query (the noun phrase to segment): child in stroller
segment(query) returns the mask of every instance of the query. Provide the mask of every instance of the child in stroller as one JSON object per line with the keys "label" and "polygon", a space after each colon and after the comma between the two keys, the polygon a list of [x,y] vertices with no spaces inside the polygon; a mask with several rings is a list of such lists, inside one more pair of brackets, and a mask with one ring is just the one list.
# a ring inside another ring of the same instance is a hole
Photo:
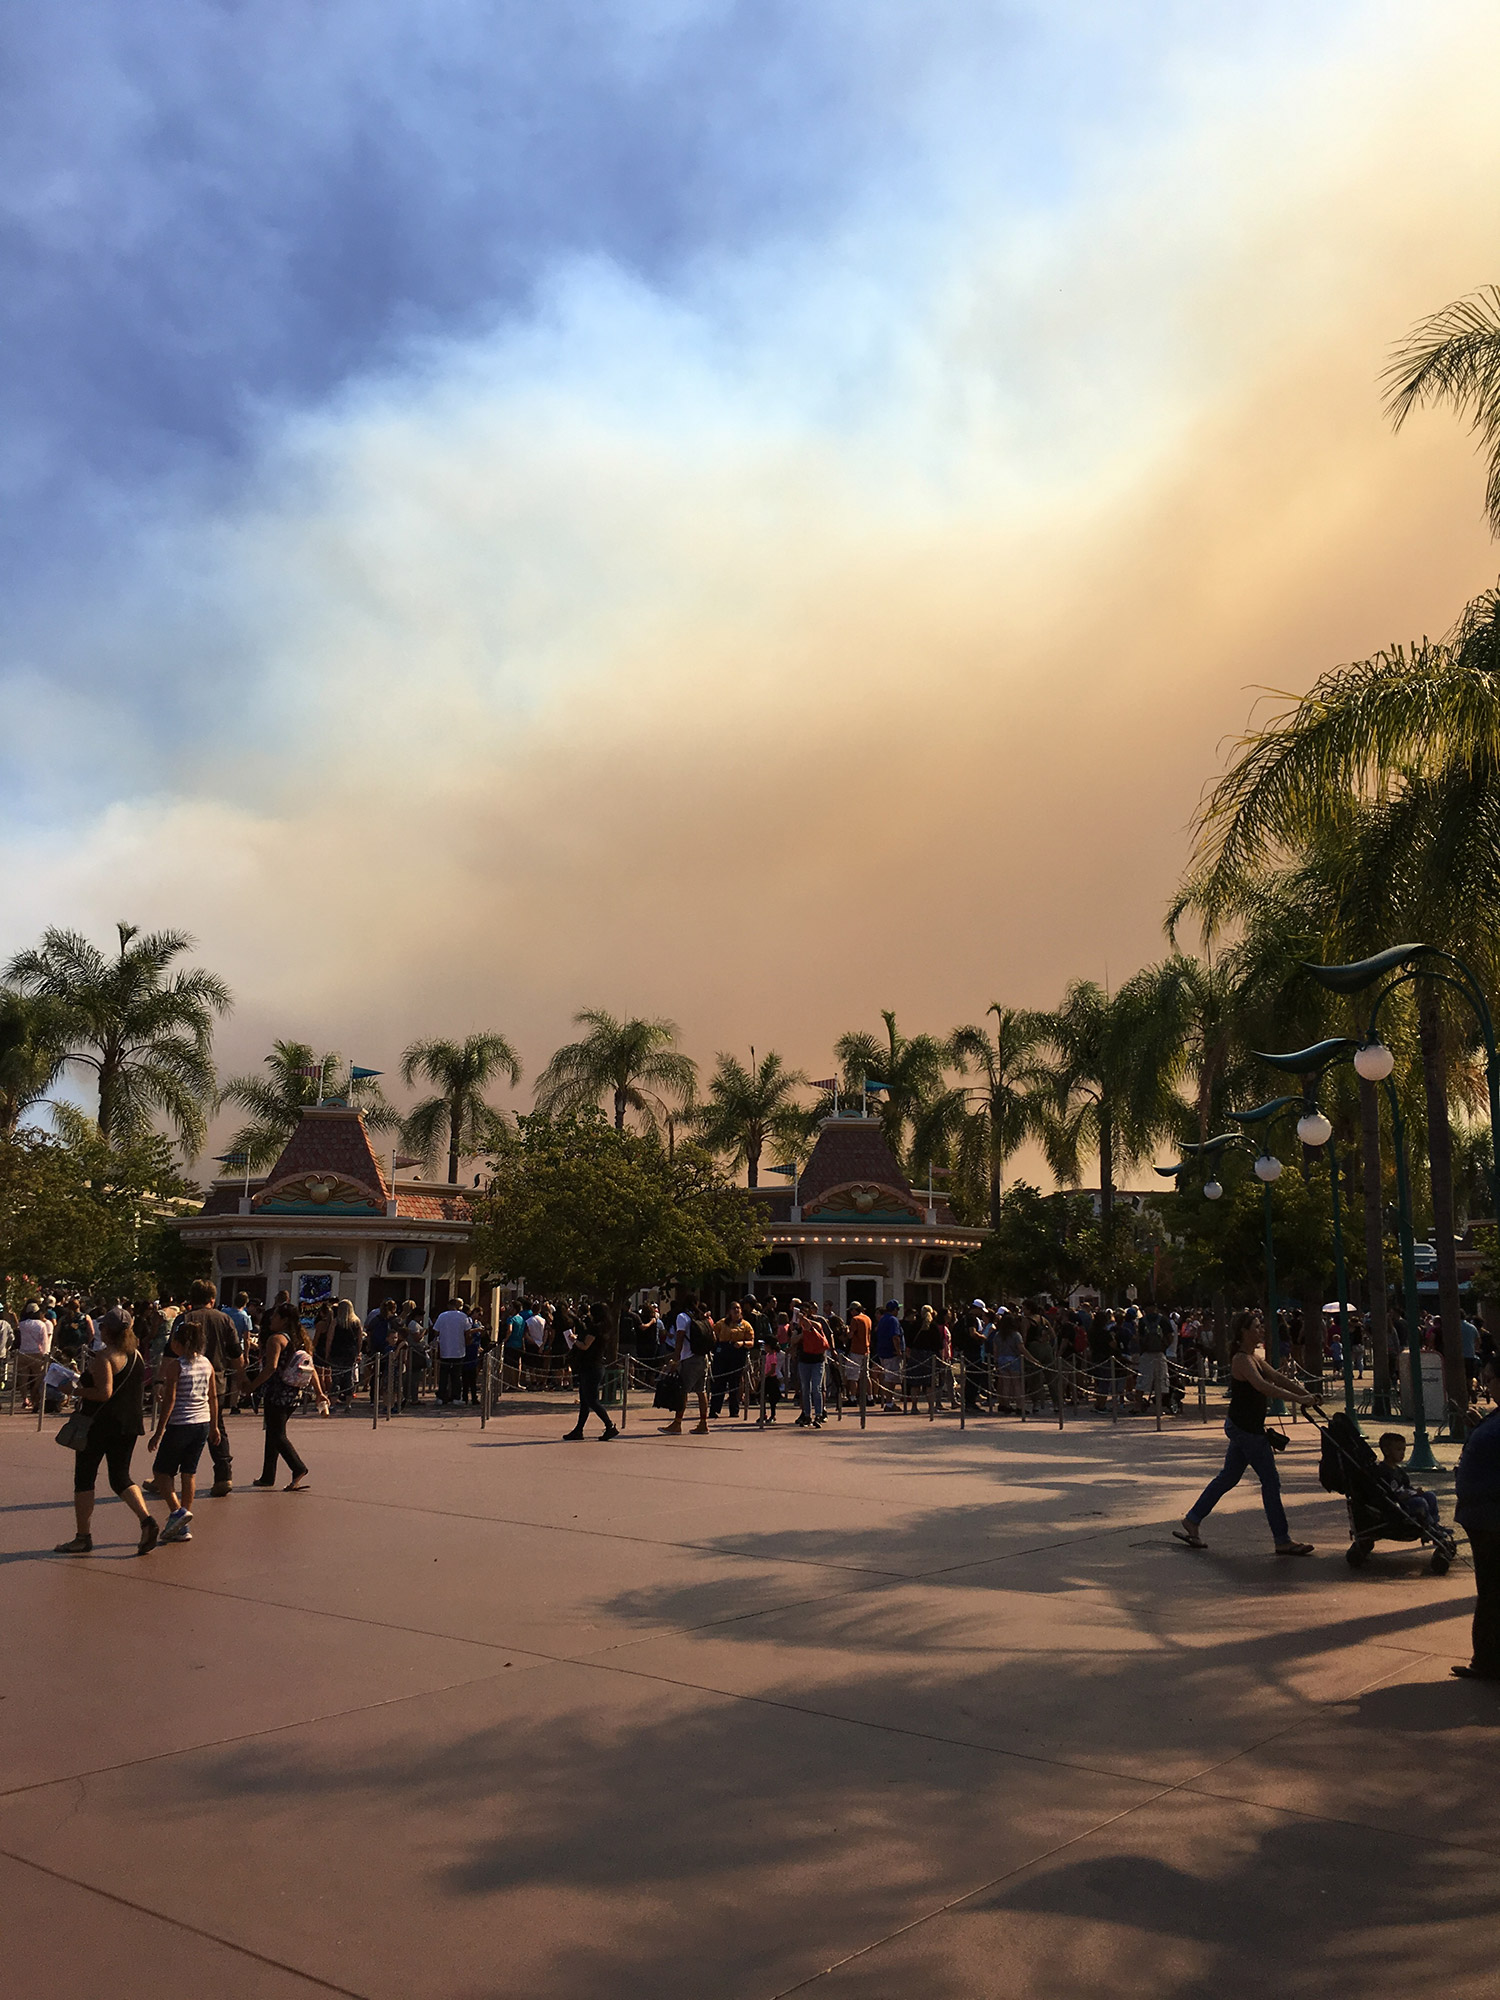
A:
{"label": "child in stroller", "polygon": [[1346,1497],[1351,1539],[1345,1558],[1352,1568],[1364,1565],[1378,1540],[1416,1541],[1433,1546],[1430,1568],[1433,1574],[1445,1574],[1457,1551],[1453,1535],[1439,1524],[1435,1495],[1419,1496],[1431,1505],[1415,1505],[1418,1497],[1398,1461],[1394,1468],[1406,1485],[1397,1488],[1388,1478],[1389,1460],[1383,1465],[1346,1412],[1337,1412],[1323,1429],[1318,1478],[1324,1489]]}
{"label": "child in stroller", "polygon": [[1401,1433],[1385,1432],[1377,1441],[1381,1461],[1377,1469],[1377,1478],[1395,1497],[1398,1505],[1431,1530],[1442,1526],[1437,1494],[1413,1486],[1403,1464],[1407,1451],[1407,1441]]}

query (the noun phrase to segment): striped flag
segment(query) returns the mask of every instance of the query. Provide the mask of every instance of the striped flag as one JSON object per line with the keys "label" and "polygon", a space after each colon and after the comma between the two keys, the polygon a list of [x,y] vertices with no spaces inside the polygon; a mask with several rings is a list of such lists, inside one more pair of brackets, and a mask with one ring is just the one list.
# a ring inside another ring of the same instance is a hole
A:
{"label": "striped flag", "polygon": [[832,1092],[837,1088],[837,1078],[811,1080],[810,1087],[816,1090]]}

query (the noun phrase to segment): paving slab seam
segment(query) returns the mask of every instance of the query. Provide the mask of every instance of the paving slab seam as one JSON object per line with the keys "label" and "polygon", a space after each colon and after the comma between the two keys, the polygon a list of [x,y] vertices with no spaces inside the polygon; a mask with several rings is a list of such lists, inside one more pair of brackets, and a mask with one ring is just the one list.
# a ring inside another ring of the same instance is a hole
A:
{"label": "paving slab seam", "polygon": [[[1387,1833],[1390,1829],[1279,1805],[1267,1806],[1264,1801],[1239,1799],[1236,1795],[1197,1791],[1197,1783],[1201,1779],[1305,1725],[1305,1718],[1272,1732],[1267,1737],[1187,1779],[1161,1786],[1150,1798],[1139,1800],[1037,1855],[1032,1856],[991,1879],[883,1935],[793,1985],[779,1990],[770,2000],[787,2000],[863,1957],[986,1894],[1004,1883],[1046,1862],[1080,1842],[1172,1796],[1185,1793],[1204,1798],[1220,1798],[1258,1810],[1279,1813],[1312,1823]],[[1492,1860],[1493,1856],[1488,1850],[1468,1848],[1461,1843],[1438,1839],[1434,1845]],[[1400,1670],[1394,1669],[1352,1691],[1355,1696],[1387,1682]],[[1006,1752],[1014,1757],[1026,1754]]]}
{"label": "paving slab seam", "polygon": [[370,1996],[360,1991],[343,1986],[282,1960],[239,1943],[205,1927],[187,1922],[166,1912],[50,1867],[27,1856],[0,1845],[0,1855],[49,1878],[138,1914],[147,1916],[185,1934],[203,1939],[239,1956],[274,1969],[320,1990],[341,1996],[341,2000],[370,2000]]}

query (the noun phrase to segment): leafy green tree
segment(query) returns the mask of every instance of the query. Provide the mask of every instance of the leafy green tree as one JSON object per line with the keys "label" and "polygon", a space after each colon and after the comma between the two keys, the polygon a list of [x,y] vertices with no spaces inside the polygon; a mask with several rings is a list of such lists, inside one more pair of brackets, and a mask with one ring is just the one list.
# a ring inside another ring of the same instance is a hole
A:
{"label": "leafy green tree", "polygon": [[475,1202],[475,1252],[484,1264],[538,1291],[585,1293],[608,1302],[617,1321],[631,1294],[645,1286],[699,1281],[714,1273],[739,1274],[755,1267],[764,1248],[762,1209],[746,1192],[733,1186],[703,1149],[684,1145],[670,1160],[655,1134],[620,1130],[597,1113],[591,1119],[555,1121],[539,1113],[523,1120],[520,1142],[501,1157],[489,1186]]}
{"label": "leafy green tree", "polygon": [[386,1101],[376,1078],[353,1079],[336,1052],[327,1052],[320,1058],[310,1044],[278,1039],[262,1063],[265,1074],[247,1074],[230,1079],[221,1090],[220,1103],[237,1105],[250,1113],[249,1121],[234,1132],[227,1150],[247,1154],[250,1170],[259,1170],[274,1161],[296,1130],[304,1109],[319,1102],[320,1084],[323,1100],[341,1099],[360,1111],[371,1129],[388,1132],[400,1126],[400,1114]]}
{"label": "leafy green tree", "polygon": [[165,1113],[190,1154],[200,1150],[218,1093],[212,1058],[213,1024],[232,1004],[225,982],[201,968],[171,972],[172,962],[194,946],[186,932],[164,931],[144,935],[124,923],[118,925],[118,951],[110,958],[77,933],[48,928],[39,947],[16,954],[5,969],[5,978],[19,991],[54,1003],[61,1018],[62,1065],[93,1072],[98,1088],[97,1124],[104,1142],[133,1140],[148,1131],[153,1113]]}
{"label": "leafy green tree", "polygon": [[963,1263],[965,1287],[985,1296],[1015,1299],[1045,1292],[1062,1298],[1085,1276],[1092,1244],[1092,1206],[1087,1196],[1069,1192],[1044,1194],[1028,1182],[1018,1180],[1001,1194],[997,1221],[987,1241]]}
{"label": "leafy green tree", "polygon": [[698,1136],[711,1151],[729,1159],[733,1170],[745,1167],[749,1188],[757,1188],[760,1159],[768,1141],[777,1138],[794,1144],[797,1131],[795,1093],[808,1082],[803,1072],[786,1069],[782,1057],[772,1050],[748,1067],[732,1054],[719,1053],[706,1096],[693,1117]]}
{"label": "leafy green tree", "polygon": [[574,1023],[588,1030],[582,1038],[557,1050],[538,1081],[536,1104],[541,1115],[552,1118],[578,1117],[610,1098],[616,1130],[623,1130],[627,1113],[633,1112],[649,1128],[656,1126],[664,1098],[686,1108],[693,1102],[697,1079],[696,1065],[676,1048],[677,1024],[665,1019],[618,1019],[601,1009],[579,1011]]}
{"label": "leafy green tree", "polygon": [[402,1141],[426,1161],[435,1158],[446,1138],[449,1182],[456,1182],[460,1155],[493,1152],[509,1143],[509,1133],[502,1116],[487,1103],[484,1093],[502,1073],[514,1086],[521,1076],[521,1064],[509,1042],[498,1033],[475,1033],[460,1042],[433,1040],[412,1043],[403,1054],[400,1073],[408,1087],[421,1080],[436,1086],[437,1094],[418,1103],[401,1124]]}
{"label": "leafy green tree", "polygon": [[116,1147],[82,1121],[67,1139],[26,1129],[0,1137],[0,1271],[12,1302],[24,1284],[72,1283],[107,1296],[132,1296],[155,1279],[147,1258],[173,1205],[198,1192],[176,1171],[169,1142],[154,1133]]}
{"label": "leafy green tree", "polygon": [[858,1096],[868,1080],[884,1085],[884,1096],[877,1100],[879,1117],[887,1139],[899,1159],[905,1159],[907,1134],[914,1131],[944,1087],[946,1054],[943,1042],[926,1033],[908,1037],[899,1031],[893,1011],[883,1009],[884,1039],[863,1031],[846,1032],[835,1042],[835,1055],[842,1069],[842,1086],[846,1099]]}
{"label": "leafy green tree", "polygon": [[0,990],[0,1134],[13,1133],[25,1112],[42,1101],[62,1066],[64,1046],[58,1010],[54,1002],[13,991]]}

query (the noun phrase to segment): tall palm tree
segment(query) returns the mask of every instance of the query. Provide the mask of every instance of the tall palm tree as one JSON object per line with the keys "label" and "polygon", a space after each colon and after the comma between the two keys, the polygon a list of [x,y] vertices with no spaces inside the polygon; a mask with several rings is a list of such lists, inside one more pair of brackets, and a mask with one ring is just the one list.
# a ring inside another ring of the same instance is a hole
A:
{"label": "tall palm tree", "polygon": [[934,1157],[946,1138],[960,1180],[982,1182],[987,1191],[990,1227],[999,1228],[1005,1168],[1011,1157],[1029,1139],[1045,1140],[1051,1126],[1052,1078],[1041,1053],[1047,1040],[1047,1017],[1039,1012],[1003,1007],[996,1001],[985,1011],[995,1022],[993,1034],[986,1025],[971,1024],[957,1029],[948,1042],[948,1057],[961,1074],[977,1073],[979,1083],[944,1092],[922,1123],[916,1147]]}
{"label": "tall palm tree", "polygon": [[55,1003],[12,991],[0,991],[0,1135],[13,1134],[24,1112],[42,1100],[62,1066],[64,1051],[60,1019]]}
{"label": "tall palm tree", "polygon": [[302,1111],[320,1100],[341,1099],[360,1111],[370,1128],[387,1132],[400,1126],[400,1114],[387,1102],[375,1078],[352,1078],[336,1052],[327,1052],[320,1058],[310,1044],[277,1039],[261,1065],[266,1073],[232,1077],[221,1089],[220,1104],[236,1104],[251,1114],[248,1122],[234,1133],[228,1144],[232,1153],[244,1153],[253,1172],[275,1160],[300,1123]]}
{"label": "tall palm tree", "polygon": [[486,1101],[483,1092],[503,1073],[514,1086],[521,1077],[521,1064],[507,1038],[497,1033],[475,1033],[458,1042],[439,1039],[415,1042],[402,1053],[401,1076],[409,1087],[421,1080],[436,1086],[437,1094],[418,1103],[401,1123],[402,1143],[429,1162],[440,1152],[443,1139],[447,1140],[449,1184],[457,1181],[460,1155],[492,1151],[506,1142],[507,1130],[501,1117]]}
{"label": "tall palm tree", "polygon": [[1183,1122],[1183,1106],[1176,1089],[1183,1068],[1183,1048],[1175,1022],[1161,1015],[1149,980],[1137,977],[1112,996],[1091,980],[1071,981],[1059,1009],[1048,1018],[1046,1036],[1055,1057],[1050,1068],[1057,1116],[1045,1137],[1050,1163],[1060,1179],[1077,1182],[1083,1160],[1093,1155],[1099,1163],[1101,1227],[1107,1246],[1113,1237],[1115,1173],[1149,1156],[1163,1139],[1173,1135]]}
{"label": "tall palm tree", "polygon": [[808,1082],[803,1072],[786,1069],[781,1056],[773,1051],[748,1066],[732,1055],[720,1051],[705,1099],[693,1120],[700,1136],[712,1150],[728,1157],[733,1168],[746,1167],[748,1187],[757,1188],[760,1158],[768,1138],[793,1137],[794,1127],[786,1115],[795,1107],[795,1093]]}
{"label": "tall palm tree", "polygon": [[908,1130],[913,1131],[943,1089],[947,1055],[943,1044],[929,1033],[908,1037],[899,1031],[893,1011],[882,1010],[885,1038],[857,1030],[838,1037],[834,1052],[843,1072],[843,1089],[846,1097],[859,1095],[868,1080],[885,1086],[878,1114],[890,1145],[899,1158],[903,1156]]}
{"label": "tall palm tree", "polygon": [[1388,412],[1398,430],[1415,408],[1428,402],[1446,401],[1467,418],[1487,454],[1486,506],[1493,533],[1500,534],[1500,287],[1489,285],[1452,303],[1418,324],[1395,354],[1386,373]]}
{"label": "tall palm tree", "polygon": [[537,1109],[549,1116],[577,1115],[598,1106],[601,1097],[610,1097],[616,1129],[623,1129],[627,1112],[633,1112],[654,1130],[662,1097],[684,1105],[691,1102],[697,1085],[697,1064],[676,1049],[677,1024],[665,1019],[618,1019],[602,1009],[579,1011],[574,1022],[588,1032],[579,1040],[557,1050],[537,1082]]}
{"label": "tall palm tree", "polygon": [[116,955],[108,957],[79,934],[49,927],[39,947],[16,954],[3,977],[21,992],[56,1002],[63,1023],[63,1066],[93,1071],[98,1087],[97,1129],[108,1144],[144,1134],[155,1111],[164,1112],[189,1152],[200,1150],[218,1090],[212,1062],[213,1022],[232,1005],[224,981],[200,968],[170,972],[171,963],[195,945],[189,934],[170,930],[141,935],[135,927],[120,923]]}

